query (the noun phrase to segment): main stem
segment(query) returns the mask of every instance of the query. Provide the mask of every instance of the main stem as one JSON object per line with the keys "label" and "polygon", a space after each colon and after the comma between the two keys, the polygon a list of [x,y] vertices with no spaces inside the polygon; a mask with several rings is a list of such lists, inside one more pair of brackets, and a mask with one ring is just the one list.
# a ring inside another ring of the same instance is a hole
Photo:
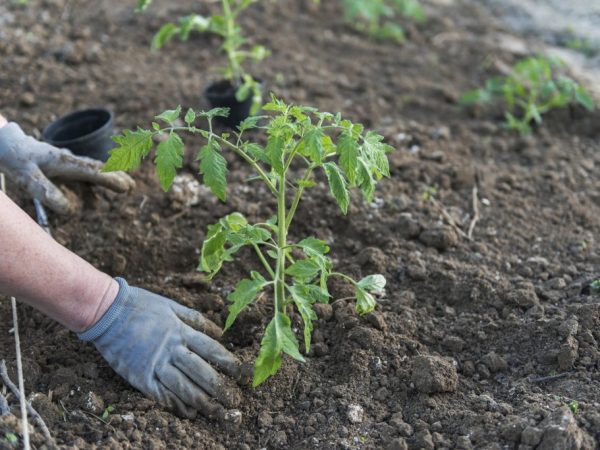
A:
{"label": "main stem", "polygon": [[222,0],[223,11],[226,22],[226,28],[227,28],[224,47],[225,48],[232,72],[233,79],[232,83],[236,88],[240,85],[242,76],[241,75],[241,69],[237,61],[237,54],[232,40],[235,30],[235,19],[231,9],[229,0]]}
{"label": "main stem", "polygon": [[285,198],[286,177],[284,172],[280,177],[279,181],[278,200],[278,214],[277,225],[278,223],[277,244],[278,248],[277,253],[277,263],[275,285],[275,308],[276,312],[284,312],[285,308],[285,255],[287,243],[286,203]]}

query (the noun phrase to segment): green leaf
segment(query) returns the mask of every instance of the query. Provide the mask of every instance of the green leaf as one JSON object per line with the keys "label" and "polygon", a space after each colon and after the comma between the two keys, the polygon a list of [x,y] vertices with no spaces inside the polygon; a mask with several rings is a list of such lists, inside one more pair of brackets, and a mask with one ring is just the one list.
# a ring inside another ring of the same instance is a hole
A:
{"label": "green leaf", "polygon": [[198,270],[209,273],[209,278],[215,275],[220,269],[224,260],[225,253],[225,245],[227,237],[227,232],[221,223],[216,223],[218,224],[209,225],[206,239],[203,242]]}
{"label": "green leaf", "polygon": [[320,268],[318,263],[311,259],[305,259],[297,261],[286,269],[285,273],[295,278],[302,279],[310,279],[316,276],[319,272]]}
{"label": "green leaf", "polygon": [[361,157],[358,157],[358,172],[357,183],[362,191],[364,196],[367,201],[372,202],[376,184],[373,178],[369,164]]}
{"label": "green leaf", "polygon": [[202,147],[199,154],[200,164],[200,172],[203,176],[203,181],[221,201],[225,201],[227,197],[227,185],[226,176],[228,171],[226,159],[221,155],[219,145],[213,140],[206,145]]}
{"label": "green leaf", "polygon": [[370,275],[365,277],[358,282],[358,286],[370,292],[379,292],[384,289],[386,284],[386,280],[384,276],[379,274]]}
{"label": "green leaf", "polygon": [[465,92],[459,99],[459,104],[467,106],[480,103],[489,103],[492,98],[490,94],[487,90],[481,89],[477,89]]}
{"label": "green leaf", "polygon": [[163,25],[160,29],[155,35],[152,40],[151,46],[152,50],[159,50],[163,47],[165,43],[172,39],[173,36],[177,35],[180,31],[179,27],[172,23],[168,23]]}
{"label": "green leaf", "polygon": [[376,306],[376,302],[372,294],[368,292],[363,288],[355,284],[355,293],[357,301],[356,306],[356,310],[359,314],[363,315],[372,312]]}
{"label": "green leaf", "polygon": [[143,12],[152,2],[152,0],[138,0],[137,7],[136,5],[135,12],[138,12],[136,13]]}
{"label": "green leaf", "polygon": [[113,140],[118,146],[111,150],[109,158],[102,170],[103,172],[120,171],[128,171],[136,169],[140,166],[142,158],[148,155],[153,146],[152,136],[154,134],[148,130],[138,129],[137,131],[125,130],[122,135],[114,136]]}
{"label": "green leaf", "polygon": [[259,121],[267,117],[268,116],[250,116],[245,119],[238,125],[238,129],[240,133],[242,133],[247,130],[250,129],[257,128],[258,126]]}
{"label": "green leaf", "polygon": [[209,119],[212,119],[216,117],[221,117],[225,118],[229,116],[230,112],[230,108],[226,108],[221,107],[217,108],[214,108],[208,111],[204,111],[200,113],[200,117],[205,117]]}
{"label": "green leaf", "polygon": [[256,297],[259,291],[263,289],[268,282],[257,272],[253,272],[253,279],[244,279],[238,282],[233,292],[227,297],[230,302],[232,302],[228,309],[229,313],[225,324],[224,331],[228,330],[233,324],[239,313],[251,303]]}
{"label": "green leaf", "polygon": [[314,237],[308,237],[299,242],[298,244],[308,256],[319,255],[323,255],[329,252],[330,248],[325,241],[318,239]]}
{"label": "green leaf", "polygon": [[304,154],[310,158],[314,162],[320,165],[323,159],[324,151],[323,143],[324,133],[322,129],[317,127],[313,127],[307,131],[303,138],[304,150]]}
{"label": "green leaf", "polygon": [[328,180],[331,193],[336,200],[343,214],[347,213],[349,202],[349,195],[346,182],[338,167],[332,163],[325,163],[324,167]]}
{"label": "green leaf", "polygon": [[263,338],[261,342],[261,348],[255,363],[253,382],[253,387],[256,387],[278,371],[282,362],[282,354],[285,353],[297,360],[303,362],[305,361],[298,349],[298,342],[291,328],[291,321],[288,316],[280,312],[276,312],[275,315],[267,327]]}
{"label": "green leaf", "polygon": [[294,285],[288,288],[288,289],[297,308],[302,318],[304,325],[304,330],[305,352],[309,353],[310,349],[312,330],[313,332],[313,326],[312,322],[318,318],[312,307],[313,301],[309,293],[304,285]]}
{"label": "green leaf", "polygon": [[253,143],[245,143],[242,147],[243,150],[253,158],[256,160],[269,164],[272,163],[264,148],[257,144]]}
{"label": "green leaf", "polygon": [[595,107],[594,101],[590,95],[585,89],[581,87],[577,87],[575,91],[575,100],[585,108],[589,111],[594,111]]}
{"label": "green leaf", "polygon": [[160,114],[156,116],[155,115],[155,119],[164,121],[165,122],[171,126],[173,122],[178,119],[181,113],[181,107],[180,105],[174,110],[167,110]]}
{"label": "green leaf", "polygon": [[339,163],[345,174],[350,184],[351,185],[355,185],[357,179],[358,157],[358,144],[350,132],[343,132],[338,139],[337,152],[339,155]]}
{"label": "green leaf", "polygon": [[192,126],[192,125],[196,118],[196,114],[193,109],[189,108],[184,118],[185,122],[189,125],[187,126]]}
{"label": "green leaf", "polygon": [[183,154],[184,144],[180,137],[175,133],[171,133],[168,139],[160,142],[157,148],[155,159],[156,169],[162,189],[166,192],[171,186],[176,175],[177,169],[181,168],[183,163]]}
{"label": "green leaf", "polygon": [[276,173],[280,175],[284,172],[284,158],[285,142],[282,136],[275,134],[277,135],[271,135],[268,137],[266,151],[270,157],[270,161],[273,168]]}

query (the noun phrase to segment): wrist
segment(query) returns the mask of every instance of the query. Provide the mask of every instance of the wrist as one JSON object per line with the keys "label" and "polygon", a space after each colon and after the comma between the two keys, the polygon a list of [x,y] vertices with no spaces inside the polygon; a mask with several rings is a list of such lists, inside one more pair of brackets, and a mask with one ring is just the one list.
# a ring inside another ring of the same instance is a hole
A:
{"label": "wrist", "polygon": [[117,281],[103,274],[103,280],[99,280],[94,284],[90,284],[86,289],[81,307],[80,315],[73,318],[73,322],[69,328],[75,332],[80,333],[91,328],[101,319],[111,306],[117,297],[119,290],[119,285]]}
{"label": "wrist", "polygon": [[8,122],[7,121],[5,117],[0,114],[0,128],[4,127]]}

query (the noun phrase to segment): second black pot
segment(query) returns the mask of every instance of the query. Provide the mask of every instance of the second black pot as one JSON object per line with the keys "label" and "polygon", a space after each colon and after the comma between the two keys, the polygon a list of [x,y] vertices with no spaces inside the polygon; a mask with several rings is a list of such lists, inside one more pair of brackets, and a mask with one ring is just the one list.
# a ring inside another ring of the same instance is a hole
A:
{"label": "second black pot", "polygon": [[204,95],[210,104],[212,108],[218,108],[220,107],[229,108],[229,117],[218,117],[219,122],[231,128],[235,128],[245,119],[249,116],[252,107],[253,97],[252,92],[243,102],[239,102],[236,98],[236,89],[229,80],[222,80],[210,84],[204,91]]}
{"label": "second black pot", "polygon": [[46,127],[42,133],[42,137],[44,141],[57,147],[70,149],[74,154],[85,156],[103,161],[108,160],[109,152],[116,144],[111,140],[114,133],[113,122],[113,115],[109,110],[98,108],[77,111],[60,118]]}

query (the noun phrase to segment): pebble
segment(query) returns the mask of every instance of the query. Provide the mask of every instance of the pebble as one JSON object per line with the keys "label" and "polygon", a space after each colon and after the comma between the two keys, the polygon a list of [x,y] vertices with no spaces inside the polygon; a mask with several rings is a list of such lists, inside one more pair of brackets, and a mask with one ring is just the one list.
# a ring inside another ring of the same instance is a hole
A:
{"label": "pebble", "polygon": [[558,334],[563,337],[574,336],[578,334],[579,325],[577,317],[571,316],[566,320],[559,325],[558,330]]}
{"label": "pebble", "polygon": [[482,361],[492,373],[494,373],[506,370],[508,366],[506,360],[494,352],[493,351],[483,356]]}
{"label": "pebble", "polygon": [[362,423],[364,418],[364,411],[363,407],[357,404],[351,404],[349,405],[348,406],[347,413],[347,417],[350,422],[355,424]]}
{"label": "pebble", "polygon": [[332,318],[333,314],[333,309],[331,304],[327,304],[317,303],[313,305],[313,308],[315,312],[319,318],[325,321],[329,321]]}
{"label": "pebble", "polygon": [[266,411],[261,411],[258,415],[257,420],[257,424],[262,428],[270,428],[273,424],[273,419],[270,413]]}

